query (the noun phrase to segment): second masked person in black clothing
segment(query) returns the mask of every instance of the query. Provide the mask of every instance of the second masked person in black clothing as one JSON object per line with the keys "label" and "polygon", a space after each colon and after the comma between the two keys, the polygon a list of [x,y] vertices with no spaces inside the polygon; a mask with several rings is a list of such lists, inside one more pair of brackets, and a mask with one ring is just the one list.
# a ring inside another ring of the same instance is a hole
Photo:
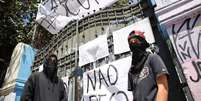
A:
{"label": "second masked person in black clothing", "polygon": [[128,41],[130,49],[132,53],[132,62],[128,75],[128,90],[133,92],[133,101],[167,101],[168,99],[168,74],[169,76],[167,69],[159,55],[155,54],[148,53],[146,50],[149,46],[148,42],[145,39],[144,33],[139,31],[133,31],[129,34],[128,39]]}
{"label": "second masked person in black clothing", "polygon": [[52,54],[45,58],[44,62],[43,67],[44,68],[42,72],[37,72],[32,74],[28,79],[25,85],[23,93],[21,97],[20,101],[67,101],[67,96],[65,90],[64,84],[62,80],[57,76],[57,68],[58,70],[57,63],[57,56],[53,54]]}

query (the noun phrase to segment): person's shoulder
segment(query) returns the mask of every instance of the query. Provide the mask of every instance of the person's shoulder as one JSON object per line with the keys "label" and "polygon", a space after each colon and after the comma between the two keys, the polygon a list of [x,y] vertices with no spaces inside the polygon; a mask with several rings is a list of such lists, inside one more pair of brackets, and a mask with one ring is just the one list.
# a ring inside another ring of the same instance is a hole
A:
{"label": "person's shoulder", "polygon": [[35,78],[40,76],[42,73],[43,72],[33,72],[30,76],[31,78]]}
{"label": "person's shoulder", "polygon": [[32,75],[37,76],[42,74],[42,72],[36,72],[32,73]]}
{"label": "person's shoulder", "polygon": [[37,78],[37,77],[41,74],[37,72],[33,72],[33,74],[32,72],[27,81],[28,82],[35,82]]}
{"label": "person's shoulder", "polygon": [[150,56],[149,57],[152,59],[160,57],[158,54],[154,54],[152,53],[148,55]]}
{"label": "person's shoulder", "polygon": [[155,62],[160,60],[160,56],[157,54],[151,53],[150,55],[149,53],[149,57],[148,61],[152,62],[150,63]]}

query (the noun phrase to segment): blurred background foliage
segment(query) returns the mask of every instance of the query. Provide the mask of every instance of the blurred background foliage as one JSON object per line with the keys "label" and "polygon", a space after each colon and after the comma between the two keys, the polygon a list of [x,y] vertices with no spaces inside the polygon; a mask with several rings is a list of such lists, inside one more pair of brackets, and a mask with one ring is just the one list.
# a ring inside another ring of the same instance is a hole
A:
{"label": "blurred background foliage", "polygon": [[31,41],[31,33],[29,33],[32,28],[32,27],[34,24],[34,20],[36,16],[37,10],[37,0],[0,0],[0,88],[4,78],[5,74],[9,63],[10,62],[10,58],[12,54],[14,48],[18,42],[30,43]]}

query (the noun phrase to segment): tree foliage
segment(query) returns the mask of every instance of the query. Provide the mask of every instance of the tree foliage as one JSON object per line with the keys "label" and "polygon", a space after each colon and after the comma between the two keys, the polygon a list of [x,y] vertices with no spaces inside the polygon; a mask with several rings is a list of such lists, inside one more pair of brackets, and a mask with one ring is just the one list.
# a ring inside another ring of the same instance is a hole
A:
{"label": "tree foliage", "polygon": [[21,42],[30,43],[31,39],[31,35],[29,33],[34,23],[33,23],[36,16],[37,8],[37,4],[36,0],[5,0],[1,0],[0,5],[0,13],[1,17],[0,22],[0,44],[9,45],[14,45],[14,46],[18,43],[16,42]]}
{"label": "tree foliage", "polygon": [[[0,0],[0,59],[4,61],[0,65],[0,67],[2,67],[0,71],[0,74],[5,71],[9,63],[12,52],[17,43],[20,42],[28,43],[28,45],[31,41],[32,34],[30,32],[31,29],[34,23],[33,23],[36,16],[37,8],[37,4],[36,0]],[[7,65],[2,65],[2,64],[6,64]]]}

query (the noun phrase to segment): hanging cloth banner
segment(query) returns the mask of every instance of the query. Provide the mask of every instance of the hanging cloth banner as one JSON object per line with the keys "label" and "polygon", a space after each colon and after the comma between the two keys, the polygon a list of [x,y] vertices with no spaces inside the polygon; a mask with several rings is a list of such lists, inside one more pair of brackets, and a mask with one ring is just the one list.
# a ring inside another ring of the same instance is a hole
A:
{"label": "hanging cloth banner", "polygon": [[128,83],[128,72],[131,65],[131,56],[124,58],[113,62],[102,66],[86,72],[83,75],[83,90],[84,90],[83,94],[82,101],[132,101],[133,97],[131,92],[127,90],[128,86],[127,81]]}
{"label": "hanging cloth banner", "polygon": [[56,34],[62,29],[71,21],[76,19],[80,19],[89,15],[93,14],[101,9],[102,9],[111,5],[117,1],[118,0],[44,0],[43,2],[39,4],[38,9],[37,18],[36,16],[36,21],[40,24],[51,33],[54,34]]}
{"label": "hanging cloth banner", "polygon": [[16,93],[12,92],[10,93],[8,94],[10,95],[5,96],[4,101],[15,101],[16,95]]}
{"label": "hanging cloth banner", "polygon": [[101,58],[108,56],[109,54],[107,39],[107,35],[106,34],[101,36],[100,36],[97,38],[79,47],[79,66],[82,66],[91,62],[93,62]]}
{"label": "hanging cloth banner", "polygon": [[195,101],[201,101],[201,15],[200,17],[201,13],[200,12],[196,14],[195,12],[191,12],[194,14],[190,14],[187,16],[178,15],[181,17],[170,22],[166,26],[168,34],[172,43],[178,59],[181,65],[186,79],[191,92],[193,97]]}
{"label": "hanging cloth banner", "polygon": [[22,60],[21,59],[22,56],[24,51],[25,44],[21,43],[18,43],[14,49],[12,54],[10,63],[7,70],[4,81],[2,89],[11,87],[16,85],[16,82],[15,82],[18,76],[18,73],[20,68],[20,64]]}
{"label": "hanging cloth banner", "polygon": [[119,30],[113,32],[114,48],[114,54],[120,54],[125,52],[130,51],[127,38],[128,38],[129,33],[134,30],[136,30],[140,31],[145,32],[144,35],[145,33],[145,37],[147,41],[147,42],[152,43],[156,42],[155,41],[154,37],[150,23],[149,18],[145,18],[145,19],[139,21],[133,24],[123,28]]}
{"label": "hanging cloth banner", "polygon": [[[36,52],[36,50],[32,47],[29,45],[22,43],[18,43],[14,49],[12,54],[10,63],[7,70],[4,81],[2,88],[0,90],[0,95],[4,95],[4,96],[10,93],[9,97],[8,95],[7,98],[8,100],[6,101],[19,101],[20,95],[22,91],[24,84],[30,75],[31,73],[31,67],[33,63]],[[13,97],[13,94],[17,95],[15,96],[17,97]],[[14,90],[14,92],[12,93],[10,92]],[[11,100],[9,99],[13,99]]]}

